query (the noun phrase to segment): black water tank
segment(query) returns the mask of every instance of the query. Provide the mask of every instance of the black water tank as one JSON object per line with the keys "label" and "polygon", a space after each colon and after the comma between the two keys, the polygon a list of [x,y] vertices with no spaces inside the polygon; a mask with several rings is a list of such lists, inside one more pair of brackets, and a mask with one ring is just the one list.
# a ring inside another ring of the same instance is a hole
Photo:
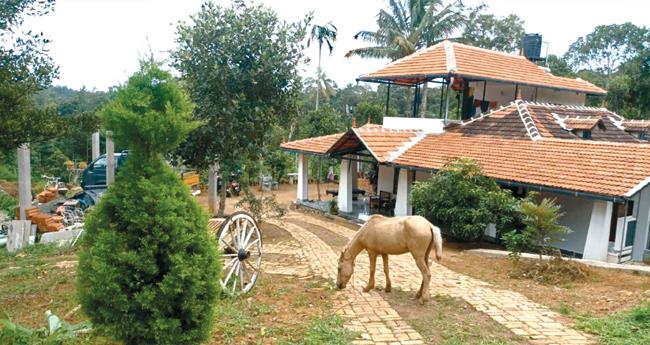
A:
{"label": "black water tank", "polygon": [[541,60],[541,56],[542,36],[539,34],[525,34],[525,35],[522,41],[522,45],[524,56],[528,59],[532,61],[536,61]]}

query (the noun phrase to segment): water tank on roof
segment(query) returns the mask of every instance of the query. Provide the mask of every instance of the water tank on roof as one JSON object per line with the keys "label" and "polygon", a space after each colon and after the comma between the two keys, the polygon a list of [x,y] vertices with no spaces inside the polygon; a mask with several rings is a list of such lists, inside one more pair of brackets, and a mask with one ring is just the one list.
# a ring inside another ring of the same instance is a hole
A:
{"label": "water tank on roof", "polygon": [[541,56],[542,36],[539,34],[525,34],[525,35],[522,41],[522,47],[524,56],[528,59],[532,61],[536,61],[541,60]]}

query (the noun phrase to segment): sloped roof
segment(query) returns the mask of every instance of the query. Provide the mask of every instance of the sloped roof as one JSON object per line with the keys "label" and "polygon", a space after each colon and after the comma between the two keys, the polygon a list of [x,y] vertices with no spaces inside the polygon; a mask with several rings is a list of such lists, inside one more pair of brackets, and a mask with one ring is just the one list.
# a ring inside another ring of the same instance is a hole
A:
{"label": "sloped roof", "polygon": [[404,166],[438,170],[450,159],[460,157],[475,159],[482,167],[486,175],[501,180],[615,197],[624,197],[650,176],[650,146],[646,144],[636,144],[614,143],[549,138],[537,141],[499,138],[485,135],[465,135],[461,132],[449,132],[439,135],[429,135],[392,162]]}
{"label": "sloped roof", "polygon": [[650,121],[640,120],[627,120],[622,122],[622,124],[626,131],[631,132],[647,132],[650,128]]}
{"label": "sloped roof", "polygon": [[392,62],[380,70],[360,76],[358,80],[373,81],[389,81],[400,84],[413,84],[420,83],[427,78],[443,77],[453,75],[484,80],[490,80],[514,83],[525,85],[567,90],[599,95],[606,94],[605,90],[581,79],[574,79],[555,76],[536,65],[522,56],[484,49],[446,40],[435,45],[420,50],[409,56]]}
{"label": "sloped roof", "polygon": [[596,118],[568,118],[563,120],[562,123],[570,130],[583,130],[589,131],[593,130],[597,126],[605,127],[603,121],[600,117]]}
{"label": "sloped roof", "polygon": [[294,141],[282,143],[280,147],[287,150],[295,151],[314,154],[326,154],[329,149],[338,139],[342,137],[346,133],[338,133],[334,134],[304,139]]}
{"label": "sloped roof", "polygon": [[394,152],[411,140],[417,136],[420,131],[412,130],[394,129],[386,128],[380,125],[364,125],[363,127],[351,129],[361,141],[363,144],[378,162],[383,163],[389,161],[391,152]]}

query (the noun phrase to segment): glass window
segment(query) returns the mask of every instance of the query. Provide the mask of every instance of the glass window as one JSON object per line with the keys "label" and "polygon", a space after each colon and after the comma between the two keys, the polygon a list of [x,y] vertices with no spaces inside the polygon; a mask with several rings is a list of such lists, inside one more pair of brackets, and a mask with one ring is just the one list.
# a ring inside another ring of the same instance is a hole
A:
{"label": "glass window", "polygon": [[102,157],[95,161],[94,165],[93,163],[93,168],[105,168],[106,166],[106,158],[104,157]]}

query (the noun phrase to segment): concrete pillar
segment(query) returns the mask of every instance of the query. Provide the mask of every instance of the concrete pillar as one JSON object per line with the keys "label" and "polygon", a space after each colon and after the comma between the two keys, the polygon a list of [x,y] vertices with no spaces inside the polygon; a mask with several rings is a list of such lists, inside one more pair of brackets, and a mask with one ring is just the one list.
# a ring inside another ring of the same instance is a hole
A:
{"label": "concrete pillar", "polygon": [[114,144],[112,138],[112,134],[109,130],[106,133],[106,183],[109,187],[115,180],[115,165]]}
{"label": "concrete pillar", "polygon": [[21,220],[26,220],[26,209],[32,206],[31,179],[31,172],[30,151],[29,144],[22,144],[17,150],[18,177],[19,201],[19,215]]}
{"label": "concrete pillar", "polygon": [[381,165],[379,165],[378,178],[378,186],[377,195],[381,191],[390,192],[388,193],[393,193],[394,177],[395,169],[392,167]]}
{"label": "concrete pillar", "polygon": [[352,185],[352,190],[358,189],[358,167],[360,163],[355,161],[351,163]]}
{"label": "concrete pillar", "polygon": [[609,241],[610,225],[612,215],[613,205],[612,201],[605,201],[597,200],[593,202],[592,209],[585,246],[583,253],[583,258],[586,259],[606,261]]}
{"label": "concrete pillar", "polygon": [[[218,208],[218,199],[217,182],[219,167],[217,163],[209,165],[208,178],[208,207],[210,216],[217,214]],[[222,188],[226,188],[223,186],[222,184]]]}
{"label": "concrete pillar", "polygon": [[303,154],[298,154],[298,174],[297,197],[297,201],[305,201],[309,200],[309,194],[308,171],[308,157]]}
{"label": "concrete pillar", "polygon": [[91,140],[91,155],[92,161],[96,160],[99,157],[100,153],[100,135],[99,131],[92,133]]}
{"label": "concrete pillar", "polygon": [[341,212],[352,212],[352,167],[350,167],[356,163],[348,160],[341,160],[340,175],[338,193],[338,207]]}
{"label": "concrete pillar", "polygon": [[636,216],[636,229],[632,253],[632,259],[636,261],[642,261],[644,257],[644,253],[648,248],[650,217],[650,188],[646,187],[639,193],[638,203],[634,208],[638,208],[638,213]]}
{"label": "concrete pillar", "polygon": [[412,209],[411,204],[409,201],[409,196],[411,189],[412,183],[411,172],[405,169],[400,169],[399,174],[395,208],[394,212],[395,216],[407,216],[412,214]]}

